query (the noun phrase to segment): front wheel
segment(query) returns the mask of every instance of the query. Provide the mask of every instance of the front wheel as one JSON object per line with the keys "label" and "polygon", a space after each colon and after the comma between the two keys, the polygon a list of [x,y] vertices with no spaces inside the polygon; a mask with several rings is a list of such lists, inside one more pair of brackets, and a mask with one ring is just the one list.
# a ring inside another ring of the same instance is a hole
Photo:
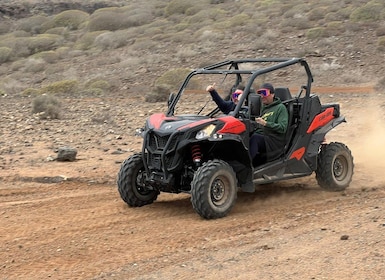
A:
{"label": "front wheel", "polygon": [[351,152],[347,146],[341,143],[333,142],[322,146],[320,152],[318,156],[318,163],[316,171],[316,178],[319,185],[323,188],[330,191],[342,191],[348,187],[352,179],[354,166],[353,159]]}
{"label": "front wheel", "polygon": [[224,161],[220,160],[210,160],[202,165],[195,173],[191,185],[191,198],[192,206],[199,215],[206,219],[212,219],[224,217],[228,214],[234,205],[237,197],[237,181],[235,173],[230,165]]}
{"label": "front wheel", "polygon": [[119,171],[117,180],[118,190],[122,199],[129,205],[133,207],[140,207],[145,205],[150,204],[157,199],[159,192],[148,188],[144,182],[145,171],[143,162],[140,154],[134,154],[123,162]]}

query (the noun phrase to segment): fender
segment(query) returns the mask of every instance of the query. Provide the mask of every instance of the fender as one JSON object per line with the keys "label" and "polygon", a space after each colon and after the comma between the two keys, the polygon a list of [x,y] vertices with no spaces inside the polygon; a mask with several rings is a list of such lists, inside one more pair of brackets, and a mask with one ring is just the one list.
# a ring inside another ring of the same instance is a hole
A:
{"label": "fender", "polygon": [[333,119],[332,120],[328,122],[315,133],[315,135],[318,134],[322,134],[323,136],[332,129],[336,127],[338,125],[344,122],[346,122],[346,120],[344,116],[340,116],[340,117]]}
{"label": "fender", "polygon": [[346,122],[344,115],[339,117],[332,120],[327,123],[311,136],[307,150],[306,154],[311,157],[317,155],[319,151],[319,147],[324,140],[327,133],[328,132],[335,127],[343,122]]}

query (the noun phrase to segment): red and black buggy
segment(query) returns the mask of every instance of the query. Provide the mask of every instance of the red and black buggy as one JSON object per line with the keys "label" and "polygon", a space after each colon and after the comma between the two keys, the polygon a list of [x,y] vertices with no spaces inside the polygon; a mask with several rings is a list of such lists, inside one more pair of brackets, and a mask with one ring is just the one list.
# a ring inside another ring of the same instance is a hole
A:
{"label": "red and black buggy", "polygon": [[[330,191],[341,191],[348,187],[352,179],[354,166],[351,152],[345,144],[339,142],[325,143],[325,134],[346,120],[340,113],[339,103],[322,104],[318,95],[311,93],[313,77],[307,61],[301,58],[261,58],[229,60],[194,70],[186,78],[176,94],[170,94],[167,112],[154,114],[147,119],[141,133],[143,137],[142,151],[131,156],[122,163],[117,180],[118,189],[122,199],[131,207],[140,207],[155,201],[160,192],[179,193],[190,193],[192,206],[199,215],[207,219],[223,217],[229,213],[235,203],[238,191],[255,192],[255,185],[307,176],[315,172],[318,184],[323,188]],[[286,134],[285,146],[275,158],[256,165],[249,155],[249,139],[257,125],[255,118],[259,116],[261,105],[260,97],[255,92],[255,88],[265,80],[275,85],[275,95],[280,98],[288,110],[289,124]],[[226,115],[222,114],[204,90],[204,85],[214,82],[228,94],[227,98],[240,83],[245,84],[245,89],[235,110]],[[296,95],[291,94],[294,88]]]}

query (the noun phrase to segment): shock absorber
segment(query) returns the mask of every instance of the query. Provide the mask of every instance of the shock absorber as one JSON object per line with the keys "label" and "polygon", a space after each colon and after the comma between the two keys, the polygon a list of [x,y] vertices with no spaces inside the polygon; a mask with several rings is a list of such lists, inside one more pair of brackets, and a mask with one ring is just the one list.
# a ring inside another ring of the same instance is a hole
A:
{"label": "shock absorber", "polygon": [[200,166],[202,154],[201,153],[201,149],[199,145],[197,144],[196,144],[191,147],[191,153],[193,162],[198,166]]}

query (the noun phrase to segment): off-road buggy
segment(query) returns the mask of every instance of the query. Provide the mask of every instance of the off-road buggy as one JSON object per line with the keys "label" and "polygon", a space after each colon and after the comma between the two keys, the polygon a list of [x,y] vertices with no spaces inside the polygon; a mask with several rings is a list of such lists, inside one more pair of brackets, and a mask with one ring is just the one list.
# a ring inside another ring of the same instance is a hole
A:
{"label": "off-road buggy", "polygon": [[[325,136],[329,131],[346,120],[340,113],[340,104],[321,104],[319,96],[311,92],[313,77],[307,62],[300,58],[263,58],[261,59],[250,59],[228,60],[192,71],[186,78],[177,93],[170,95],[167,112],[154,114],[147,119],[141,134],[144,138],[142,152],[131,156],[122,163],[117,180],[118,189],[122,199],[130,206],[139,207],[154,202],[160,192],[179,193],[190,193],[193,207],[198,214],[207,219],[224,217],[232,208],[236,200],[238,191],[255,192],[255,185],[311,175],[315,171],[317,183],[323,188],[330,191],[341,191],[348,187],[352,179],[354,163],[351,152],[346,145],[338,142],[325,143]],[[261,101],[254,89],[264,81],[272,82],[275,87],[275,95],[280,98],[288,110],[289,120],[285,146],[276,158],[255,167],[249,155],[249,139],[256,127],[255,118],[260,115]],[[204,91],[205,86],[214,82],[218,85],[220,92],[228,92],[227,99],[240,82],[244,84],[245,89],[235,110],[226,115],[220,112],[208,93]],[[298,94],[292,96],[294,89]],[[296,87],[292,83],[299,83]]]}

